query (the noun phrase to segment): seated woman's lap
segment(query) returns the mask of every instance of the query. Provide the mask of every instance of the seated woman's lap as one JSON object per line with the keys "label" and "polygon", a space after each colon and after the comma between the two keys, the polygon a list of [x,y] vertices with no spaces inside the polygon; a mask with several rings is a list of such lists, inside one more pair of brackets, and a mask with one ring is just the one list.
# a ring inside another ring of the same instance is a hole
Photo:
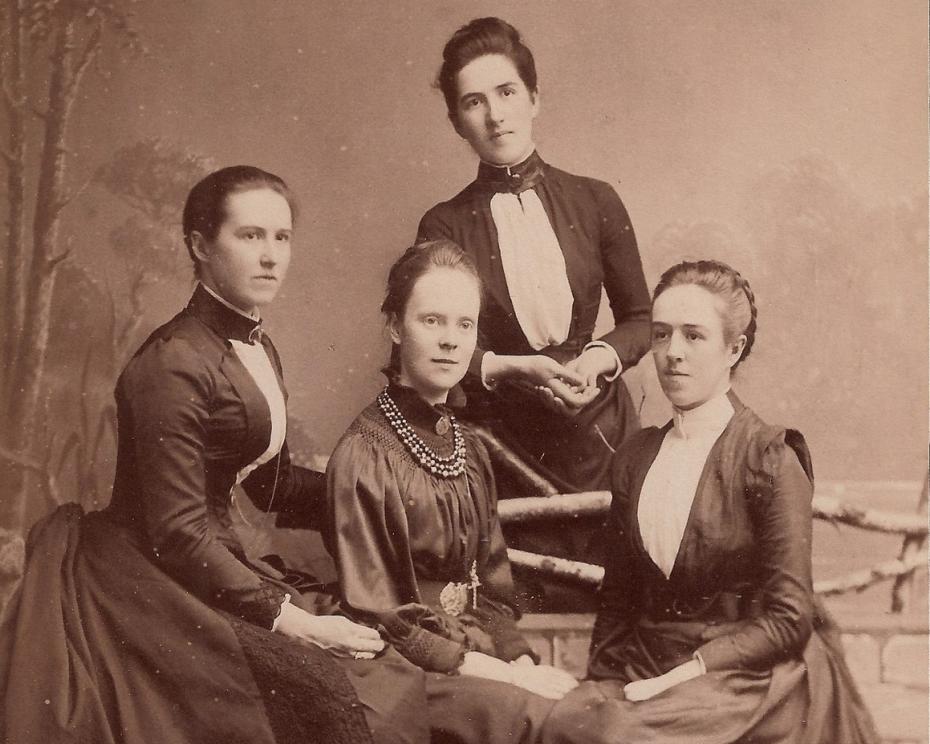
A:
{"label": "seated woman's lap", "polygon": [[471,676],[428,673],[426,683],[429,722],[433,744],[527,744],[537,742],[555,702],[510,684]]}

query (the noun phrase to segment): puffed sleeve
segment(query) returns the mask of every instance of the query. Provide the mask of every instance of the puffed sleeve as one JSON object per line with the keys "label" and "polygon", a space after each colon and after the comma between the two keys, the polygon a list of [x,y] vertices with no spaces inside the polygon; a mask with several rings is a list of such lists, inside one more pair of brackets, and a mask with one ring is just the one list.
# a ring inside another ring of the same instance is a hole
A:
{"label": "puffed sleeve", "polygon": [[205,437],[215,383],[210,367],[188,341],[178,338],[155,340],[131,362],[122,379],[121,418],[128,417],[129,421],[121,422],[133,435],[131,444],[137,469],[138,486],[143,505],[144,527],[157,560],[174,578],[207,603],[267,628],[271,628],[285,596],[280,589],[263,581],[216,539],[208,525],[206,503]]}
{"label": "puffed sleeve", "polygon": [[801,653],[812,631],[813,615],[813,597],[811,573],[812,485],[793,449],[785,443],[783,434],[764,448],[760,471],[752,473],[747,492],[760,559],[760,582],[762,593],[762,611],[760,615],[742,622],[731,632],[705,643],[697,651],[708,671],[735,668],[767,668],[782,660]]}
{"label": "puffed sleeve", "polygon": [[615,321],[615,327],[599,339],[613,347],[626,370],[636,364],[649,347],[650,335],[651,304],[635,236],[626,208],[613,188],[608,184],[599,182],[595,190],[601,221],[600,251],[604,274],[604,286]]}
{"label": "puffed sleeve", "polygon": [[326,472],[328,523],[323,535],[327,548],[336,563],[341,597],[347,608],[359,613],[372,615],[417,601],[417,583],[410,550],[406,514],[398,485],[388,462],[380,451],[359,435],[350,435],[341,440],[329,461]]}
{"label": "puffed sleeve", "polygon": [[491,464],[485,447],[476,439],[469,442],[476,455],[479,465],[478,472],[483,481],[481,490],[486,494],[488,520],[487,541],[487,557],[479,571],[479,608],[483,610],[485,630],[493,638],[496,657],[509,661],[526,654],[538,662],[538,658],[516,625],[519,615],[514,596],[514,587],[511,568],[497,510],[497,499],[496,484]]}

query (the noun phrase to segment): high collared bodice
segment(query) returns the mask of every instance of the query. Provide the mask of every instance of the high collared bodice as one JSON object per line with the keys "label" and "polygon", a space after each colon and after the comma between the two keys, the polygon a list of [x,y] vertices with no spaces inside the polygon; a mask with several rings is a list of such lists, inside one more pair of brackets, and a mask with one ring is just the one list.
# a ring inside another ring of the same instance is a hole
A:
{"label": "high collared bodice", "polygon": [[482,309],[476,359],[488,350],[503,354],[529,354],[534,352],[517,320],[502,265],[497,230],[491,210],[491,199],[498,193],[516,193],[531,187],[545,212],[564,259],[565,273],[573,300],[568,336],[564,342],[541,351],[563,361],[574,358],[592,338],[603,287],[607,292],[617,326],[605,339],[616,349],[625,367],[636,363],[648,345],[649,299],[630,218],[616,193],[608,183],[567,173],[548,164],[535,151],[525,162],[507,169],[480,162],[476,179],[452,199],[437,204],[425,214],[420,223],[417,241],[446,238],[461,246],[475,262],[486,289],[486,301]]}
{"label": "high collared bodice", "polygon": [[156,453],[138,446],[141,442],[170,441],[182,436],[203,454],[202,464],[169,458],[174,466],[162,473],[167,489],[173,481],[179,491],[188,490],[193,482],[200,482],[210,517],[221,540],[230,546],[229,515],[231,492],[239,475],[267,451],[273,427],[268,401],[233,346],[258,339],[273,368],[283,397],[284,391],[275,351],[267,335],[255,333],[260,323],[223,305],[202,286],[198,287],[186,308],[145,342],[122,373],[116,391],[119,427],[119,445],[116,479],[109,513],[131,523],[143,519],[146,505],[140,495],[151,480],[141,481],[146,459]]}
{"label": "high collared bodice", "polygon": [[495,192],[508,192],[517,194],[537,185],[545,176],[545,163],[535,150],[525,161],[513,166],[498,166],[481,161],[479,165],[476,183]]}

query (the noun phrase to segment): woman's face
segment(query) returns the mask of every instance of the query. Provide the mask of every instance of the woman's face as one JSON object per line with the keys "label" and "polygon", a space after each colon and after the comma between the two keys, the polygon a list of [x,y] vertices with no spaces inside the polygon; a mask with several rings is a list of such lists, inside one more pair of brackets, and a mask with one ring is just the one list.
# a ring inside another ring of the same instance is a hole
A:
{"label": "woman's face", "polygon": [[538,94],[528,90],[513,62],[504,54],[488,54],[475,59],[460,70],[457,76],[458,98],[455,125],[457,133],[467,141],[482,160],[495,165],[514,165],[527,157],[533,149],[533,122],[539,110]]}
{"label": "woman's face", "polygon": [[430,404],[445,402],[448,391],[464,377],[476,345],[480,295],[477,280],[464,270],[444,267],[434,267],[416,281],[401,318],[393,317],[389,325],[393,342],[399,345],[400,367],[399,383],[415,389]]}
{"label": "woman's face", "polygon": [[273,300],[285,277],[291,257],[292,216],[288,201],[280,194],[268,188],[260,188],[252,190],[230,194],[225,201],[225,218],[212,241],[197,232],[192,233],[194,253],[198,257],[201,281],[230,303],[246,312],[253,313]]}
{"label": "woman's face", "polygon": [[731,368],[738,360],[745,343],[745,336],[740,336],[734,343],[728,344],[725,339],[722,317],[723,300],[699,285],[677,285],[666,290],[654,301],[652,313],[652,351],[662,389],[673,405],[682,410],[691,409],[725,392],[729,388]]}

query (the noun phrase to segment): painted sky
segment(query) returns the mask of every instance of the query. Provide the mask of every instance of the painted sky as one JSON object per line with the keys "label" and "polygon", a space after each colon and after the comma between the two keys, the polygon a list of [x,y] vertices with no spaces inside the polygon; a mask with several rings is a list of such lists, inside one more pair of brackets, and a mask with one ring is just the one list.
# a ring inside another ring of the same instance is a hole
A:
{"label": "painted sky", "polygon": [[[284,358],[291,394],[291,412],[306,424],[324,452],[382,384],[377,371],[388,351],[378,312],[387,267],[414,237],[418,219],[430,205],[457,192],[474,176],[475,158],[447,123],[441,95],[431,87],[444,41],[457,26],[479,15],[498,14],[518,26],[537,57],[542,101],[536,141],[544,158],[567,170],[600,178],[615,185],[633,218],[650,285],[665,266],[656,238],[671,224],[725,226],[743,241],[747,201],[760,178],[807,157],[835,165],[838,182],[867,210],[915,201],[927,210],[927,7],[919,0],[819,2],[641,0],[574,2],[318,2],[238,0],[163,0],[139,4],[136,24],[150,54],[132,60],[111,49],[100,60],[106,74],[87,77],[69,139],[76,154],[70,176],[77,184],[120,147],[148,137],[163,137],[213,159],[216,164],[252,163],[281,174],[303,202],[296,253],[288,283],[266,319]],[[765,349],[765,328],[773,322],[762,313],[759,357],[746,371],[747,402],[807,431],[828,477],[917,479],[926,457],[926,291],[920,293],[902,304],[901,339],[878,338],[858,320],[821,326],[864,348],[860,369],[833,369],[817,360],[818,374],[837,375],[851,389],[849,407],[871,400],[877,419],[892,397],[891,419],[874,433],[844,432],[841,404],[818,408],[819,391],[802,385],[803,358],[788,367],[778,362],[791,348]],[[81,245],[76,260],[106,274],[104,245],[114,209],[98,191],[90,188],[73,207],[63,231]],[[881,302],[895,284],[870,285],[868,265],[884,260],[880,238],[848,244],[847,260],[863,268],[862,303]],[[170,316],[185,300],[190,286],[180,282],[151,295],[150,328]],[[829,318],[832,308],[816,296],[798,296],[815,313]],[[763,286],[790,283],[796,267],[788,264],[783,275],[760,277]],[[891,391],[881,385],[894,365],[898,381]],[[926,254],[914,259],[926,277]]]}

